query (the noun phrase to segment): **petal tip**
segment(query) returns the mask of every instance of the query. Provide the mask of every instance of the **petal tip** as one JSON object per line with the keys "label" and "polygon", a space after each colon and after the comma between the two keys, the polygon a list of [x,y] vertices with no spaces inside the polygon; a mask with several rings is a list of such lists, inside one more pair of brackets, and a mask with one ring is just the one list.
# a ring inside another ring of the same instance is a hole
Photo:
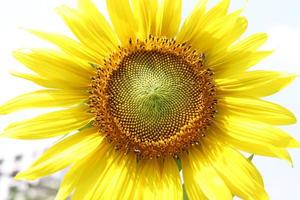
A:
{"label": "petal tip", "polygon": [[0,115],[5,115],[9,114],[6,110],[0,107]]}
{"label": "petal tip", "polygon": [[18,60],[32,52],[32,50],[24,48],[22,48],[12,51],[12,55],[14,58]]}
{"label": "petal tip", "polygon": [[8,128],[4,129],[1,133],[0,131],[0,138],[11,138],[10,134],[6,129]]}
{"label": "petal tip", "polygon": [[293,139],[288,143],[287,147],[290,148],[300,148],[300,142],[298,140],[294,139]]}
{"label": "petal tip", "polygon": [[297,119],[295,115],[291,113],[290,118],[290,123],[292,124],[296,124],[297,123]]}
{"label": "petal tip", "polygon": [[16,180],[22,180],[31,181],[36,179],[36,177],[32,175],[32,173],[30,171],[26,170],[24,171],[22,171],[17,174],[14,178]]}
{"label": "petal tip", "polygon": [[26,174],[25,177],[23,172],[19,172],[14,178],[16,180],[25,180],[26,178]]}

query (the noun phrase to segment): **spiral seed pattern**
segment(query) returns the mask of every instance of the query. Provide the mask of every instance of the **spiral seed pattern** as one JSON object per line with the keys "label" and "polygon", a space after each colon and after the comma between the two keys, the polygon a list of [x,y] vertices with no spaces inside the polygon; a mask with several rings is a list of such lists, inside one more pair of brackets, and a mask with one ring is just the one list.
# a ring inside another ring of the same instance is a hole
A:
{"label": "spiral seed pattern", "polygon": [[115,148],[125,153],[134,152],[138,158],[156,158],[168,156],[177,157],[182,151],[187,151],[190,146],[201,143],[201,137],[205,136],[206,130],[212,121],[216,110],[216,97],[212,71],[203,66],[204,55],[191,50],[186,44],[179,44],[174,40],[150,37],[144,41],[129,41],[128,46],[120,48],[118,52],[112,54],[110,58],[104,62],[104,67],[97,68],[97,73],[92,79],[90,90],[90,103],[91,110],[95,115],[94,126],[99,127],[99,132],[105,135]]}

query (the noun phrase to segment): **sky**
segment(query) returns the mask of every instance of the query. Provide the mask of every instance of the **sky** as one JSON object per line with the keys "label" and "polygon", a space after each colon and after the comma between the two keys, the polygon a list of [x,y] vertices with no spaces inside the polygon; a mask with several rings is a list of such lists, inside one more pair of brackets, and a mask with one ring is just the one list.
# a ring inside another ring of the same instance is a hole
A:
{"label": "sky", "polygon": [[[55,7],[63,3],[70,5],[76,5],[74,0],[11,0],[2,2],[0,8],[0,104],[13,97],[25,92],[31,91],[38,88],[31,83],[11,76],[8,72],[15,71],[22,71],[26,70],[10,56],[12,51],[20,48],[37,47],[48,47],[53,48],[53,46],[32,36],[25,31],[24,28],[33,28],[47,31],[63,33],[67,35],[71,35],[69,31],[54,11]],[[269,34],[269,40],[264,48],[275,49],[275,53],[270,57],[257,65],[254,69],[264,69],[284,71],[292,73],[300,74],[300,61],[299,57],[300,37],[300,15],[299,11],[300,5],[300,1],[296,0],[232,0],[232,10],[241,6],[245,8],[244,14],[248,19],[249,23],[248,30],[245,36],[258,32],[265,32]],[[292,167],[284,161],[259,156],[255,156],[253,161],[262,174],[264,178],[266,188],[272,200],[280,200],[284,199],[295,200],[300,199],[300,150],[295,149],[290,151],[294,161]],[[17,152],[22,152],[29,151],[33,148],[40,148],[51,145],[54,140],[24,141],[20,141],[4,139],[0,139],[0,157],[4,156],[8,157]],[[288,108],[293,111],[298,118],[300,118],[299,90],[300,86],[300,79],[296,79],[289,87],[277,94],[267,98]],[[32,116],[37,115],[40,111],[23,111],[16,114],[4,116],[0,116],[0,131],[10,122]],[[300,123],[283,128],[300,140]],[[183,18],[186,16],[195,4],[196,0],[185,0],[183,10]],[[102,12],[107,15],[103,0],[94,0],[97,4]]]}

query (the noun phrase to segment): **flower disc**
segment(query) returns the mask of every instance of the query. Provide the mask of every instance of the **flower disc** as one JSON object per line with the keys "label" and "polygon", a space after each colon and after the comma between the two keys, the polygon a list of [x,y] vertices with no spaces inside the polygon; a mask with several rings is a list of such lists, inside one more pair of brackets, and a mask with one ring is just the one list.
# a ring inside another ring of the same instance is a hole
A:
{"label": "flower disc", "polygon": [[100,132],[104,132],[111,142],[115,143],[117,149],[123,149],[126,151],[133,151],[142,157],[157,157],[169,155],[174,156],[178,155],[182,151],[187,150],[189,146],[199,142],[199,139],[205,135],[205,130],[210,123],[215,111],[215,92],[210,70],[204,68],[203,63],[203,55],[192,52],[183,44],[178,45],[174,40],[159,39],[150,37],[149,41],[138,41],[133,45],[132,40],[127,48],[120,48],[120,51],[111,56],[110,60],[106,63],[105,68],[98,69],[97,76],[94,77],[91,87],[91,104],[92,110],[96,115],[95,125],[100,128]]}

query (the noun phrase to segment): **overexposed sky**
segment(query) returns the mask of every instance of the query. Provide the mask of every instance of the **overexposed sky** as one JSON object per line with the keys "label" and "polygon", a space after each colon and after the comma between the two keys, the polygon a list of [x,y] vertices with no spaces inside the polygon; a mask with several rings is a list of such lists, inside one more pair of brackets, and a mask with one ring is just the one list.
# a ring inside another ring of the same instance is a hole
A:
{"label": "overexposed sky", "polygon": [[[32,36],[23,30],[23,28],[32,28],[63,33],[70,35],[69,31],[54,11],[55,7],[63,3],[70,5],[75,5],[75,0],[9,0],[1,1],[0,14],[0,104],[17,95],[38,88],[31,83],[16,78],[9,75],[9,71],[17,70],[24,71],[24,68],[12,58],[11,53],[14,49],[29,47],[52,47],[51,45]],[[245,16],[247,16],[249,21],[249,28],[246,35],[257,32],[267,32],[271,36],[265,48],[275,48],[276,52],[271,56],[257,66],[256,69],[269,69],[285,71],[300,74],[300,58],[299,54],[300,40],[300,1],[296,0],[232,0],[233,3],[232,8],[236,8],[239,6],[245,6]],[[266,188],[270,195],[272,200],[280,200],[285,199],[292,200],[296,200],[300,199],[300,150],[290,150],[294,160],[294,168],[291,168],[285,161],[255,156],[254,162],[262,173],[265,181]],[[294,111],[297,117],[300,118],[300,96],[299,92],[300,84],[299,78],[289,87],[280,93],[267,98],[281,104]],[[0,156],[8,156],[15,152],[20,152],[29,151],[33,148],[39,148],[43,146],[51,144],[54,140],[33,142],[29,141],[25,141],[27,142],[4,139],[0,140]],[[6,116],[0,116],[0,131],[10,122],[37,114],[38,112],[26,111]],[[300,124],[287,127],[283,127],[287,130],[294,136],[300,140]],[[184,8],[183,15],[185,17],[197,0],[184,0]],[[104,0],[94,0],[99,6],[101,11],[105,12]]]}

